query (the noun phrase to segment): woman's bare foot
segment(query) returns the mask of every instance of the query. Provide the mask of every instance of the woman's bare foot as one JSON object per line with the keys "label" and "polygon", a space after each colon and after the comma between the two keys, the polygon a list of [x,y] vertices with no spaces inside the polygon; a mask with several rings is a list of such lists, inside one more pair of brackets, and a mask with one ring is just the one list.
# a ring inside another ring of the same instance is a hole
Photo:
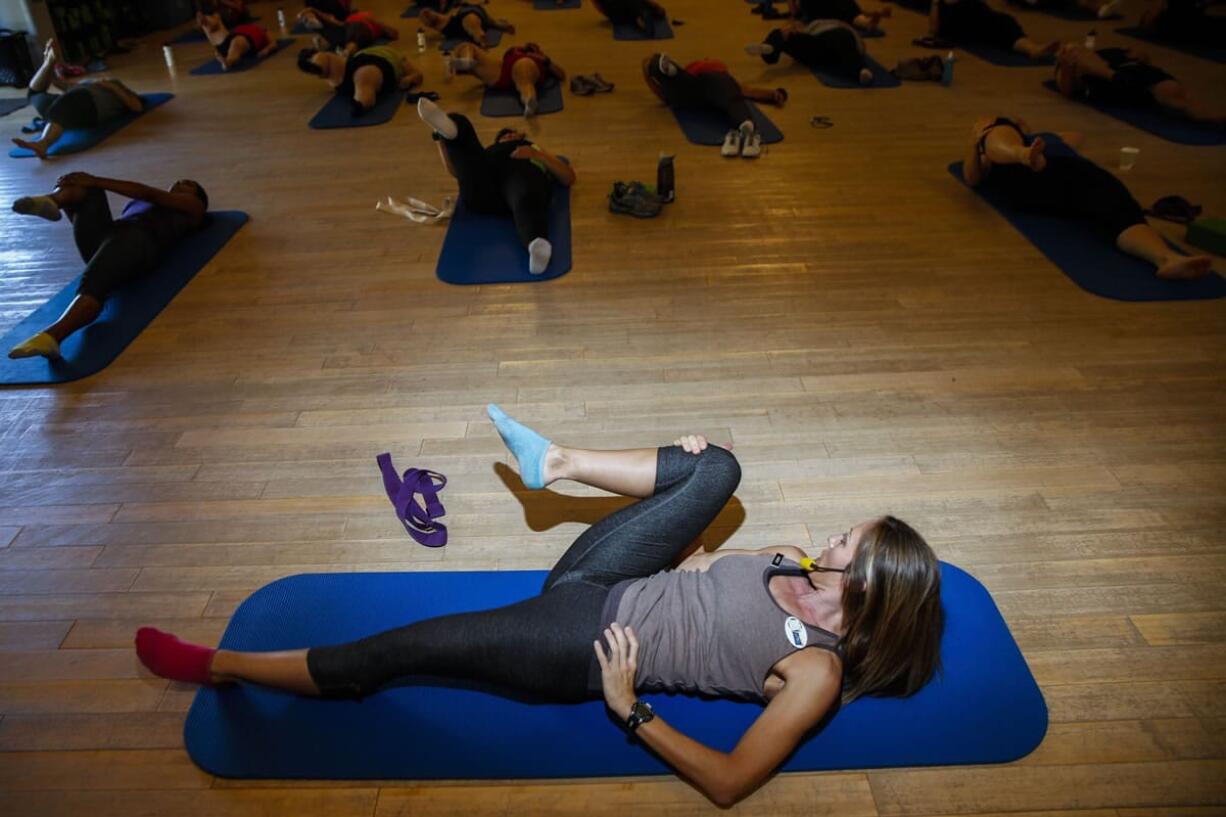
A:
{"label": "woman's bare foot", "polygon": [[19,138],[13,138],[12,142],[19,147],[31,150],[36,154],[38,158],[46,160],[47,156],[47,146],[40,142],[29,141]]}
{"label": "woman's bare foot", "polygon": [[1211,272],[1211,259],[1207,256],[1185,256],[1171,254],[1157,268],[1156,273],[1160,278],[1189,280],[1203,278]]}
{"label": "woman's bare foot", "polygon": [[1039,172],[1043,170],[1046,166],[1045,153],[1046,144],[1041,137],[1036,137],[1027,149],[1027,156],[1026,162],[1032,171]]}

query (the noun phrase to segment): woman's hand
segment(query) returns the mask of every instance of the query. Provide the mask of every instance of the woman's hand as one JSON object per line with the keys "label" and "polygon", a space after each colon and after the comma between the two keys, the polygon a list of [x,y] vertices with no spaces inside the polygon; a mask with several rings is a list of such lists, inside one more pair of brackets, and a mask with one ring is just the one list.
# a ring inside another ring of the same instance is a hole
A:
{"label": "woman's hand", "polygon": [[511,158],[528,160],[539,157],[539,152],[533,147],[529,145],[522,145],[514,149],[511,155]]}
{"label": "woman's hand", "polygon": [[708,440],[703,435],[697,434],[684,435],[674,441],[674,445],[682,447],[687,453],[695,454],[699,454],[709,446]]}
{"label": "woman's hand", "polygon": [[98,178],[88,173],[82,172],[73,172],[60,177],[57,181],[57,187],[75,186],[88,188],[97,186]]}
{"label": "woman's hand", "polygon": [[634,687],[637,664],[638,642],[632,629],[613,622],[604,631],[604,637],[608,644],[608,655],[599,640],[594,642],[594,648],[601,671],[603,691],[607,706],[622,721],[628,718],[632,707],[637,698]]}

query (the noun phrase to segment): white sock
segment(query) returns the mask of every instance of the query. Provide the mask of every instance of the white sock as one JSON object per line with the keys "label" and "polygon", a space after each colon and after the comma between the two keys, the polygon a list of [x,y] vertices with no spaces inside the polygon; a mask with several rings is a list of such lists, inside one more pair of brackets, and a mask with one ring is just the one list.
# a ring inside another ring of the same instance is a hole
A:
{"label": "white sock", "polygon": [[743,140],[746,139],[754,133],[755,127],[752,120],[746,120],[738,127]]}
{"label": "white sock", "polygon": [[552,246],[548,240],[539,236],[529,243],[528,248],[530,257],[529,268],[530,274],[537,275],[544,274],[552,256]]}
{"label": "white sock", "polygon": [[420,97],[417,103],[417,110],[420,118],[436,132],[445,139],[450,140],[455,139],[458,135],[458,128],[456,124],[447,114],[444,110],[425,97]]}
{"label": "white sock", "polygon": [[767,43],[755,43],[745,46],[746,53],[759,56],[764,55],[769,55],[773,54],[775,50],[773,46]]}
{"label": "white sock", "polygon": [[34,215],[50,221],[57,221],[61,219],[61,210],[51,197],[43,195],[23,197],[15,200],[12,206],[13,211],[25,215]]}
{"label": "white sock", "polygon": [[678,72],[678,66],[666,55],[661,53],[658,60],[658,67],[661,72],[667,76],[676,76]]}
{"label": "white sock", "polygon": [[859,81],[861,85],[868,85],[872,83],[873,79],[873,74],[871,70],[867,68],[862,68],[859,74]]}

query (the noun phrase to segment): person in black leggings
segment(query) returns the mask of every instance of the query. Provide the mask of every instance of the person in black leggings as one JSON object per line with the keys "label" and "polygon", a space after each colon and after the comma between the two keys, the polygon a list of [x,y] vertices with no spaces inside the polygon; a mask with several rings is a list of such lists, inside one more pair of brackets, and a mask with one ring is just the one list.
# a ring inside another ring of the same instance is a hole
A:
{"label": "person in black leggings", "polygon": [[[60,178],[53,193],[16,199],[13,211],[57,222],[66,213],[73,225],[73,237],[85,266],[76,295],[65,312],[52,324],[10,350],[9,358],[39,357],[60,358],[60,345],[67,337],[96,320],[109,295],[153,271],[166,252],[203,225],[208,206],[207,195],[199,183],[191,180],[178,180],[166,191],[135,182],[102,178],[83,173],[71,173]],[[118,220],[113,218],[106,196],[106,190],[131,199]]]}
{"label": "person in black leggings", "polygon": [[1034,59],[1039,59],[1053,55],[1059,46],[1057,40],[1042,45],[1029,39],[1016,19],[1005,13],[993,10],[982,0],[931,0],[929,19],[929,33],[933,36],[968,45],[983,45],[1003,51],[1013,51],[1024,54]]}
{"label": "person in black leggings", "polygon": [[445,40],[469,41],[483,48],[490,48],[487,38],[487,31],[499,30],[509,33],[515,33],[515,27],[505,19],[491,17],[482,7],[475,5],[461,5],[446,13],[437,12],[430,9],[422,9],[419,18],[427,34],[440,36]]}
{"label": "person in black leggings", "polygon": [[705,109],[718,111],[724,116],[730,129],[725,136],[721,154],[726,157],[742,156],[746,158],[757,158],[761,153],[761,136],[756,131],[752,110],[746,100],[752,100],[783,106],[788,98],[786,90],[779,88],[773,90],[742,85],[728,71],[724,64],[716,60],[701,60],[682,66],[662,53],[647,56],[642,63],[644,79],[650,89],[668,106],[675,109]]}
{"label": "person in black leggings", "polygon": [[[476,682],[490,691],[560,703],[604,699],[610,711],[646,745],[719,805],[730,805],[757,788],[836,705],[866,695],[909,695],[926,685],[939,664],[942,620],[939,561],[920,535],[893,516],[872,520],[830,537],[819,558],[811,559],[796,546],[705,552],[693,544],[731,498],[742,472],[733,454],[691,434],[664,448],[599,451],[558,446],[490,405],[489,416],[519,464],[524,486],[538,489],[562,478],[637,499],[583,532],[555,564],[537,596],[499,608],[418,621],[348,643],[276,652],[217,650],[188,643],[150,627],[136,633],[137,657],[158,676],[201,684],[250,682],[312,696],[361,699],[403,680]],[[765,709],[731,752],[712,749],[675,730],[636,698],[640,689],[689,690],[758,701]],[[659,640],[639,648],[639,635],[627,620]]]}
{"label": "person in black leggings", "polygon": [[855,0],[789,0],[789,7],[792,19],[806,23],[818,20],[836,20],[844,22],[863,31],[873,31],[878,29],[880,20],[892,16],[892,10],[889,6],[866,14]]}
{"label": "person in black leggings", "polygon": [[1053,216],[1079,222],[1124,252],[1154,263],[1158,277],[1177,279],[1199,278],[1209,274],[1211,261],[1207,256],[1183,256],[1173,251],[1153,228],[1148,225],[1141,207],[1123,184],[1111,173],[1075,153],[1046,153],[1047,146],[1042,137],[1030,135],[1025,122],[1015,118],[984,117],[974,123],[963,166],[963,179],[972,187],[982,186],[1004,197],[1009,205],[1023,211]]}
{"label": "person in black leggings", "polygon": [[423,97],[418,102],[418,114],[434,131],[444,165],[459,184],[461,202],[475,212],[495,215],[510,214],[514,221],[518,237],[529,253],[529,273],[540,274],[545,272],[552,254],[552,246],[549,239],[549,208],[555,182],[569,188],[577,178],[570,165],[528,140],[523,132],[503,127],[489,147],[483,147],[469,119],[463,115],[447,113]]}
{"label": "person in black leggings", "polygon": [[1057,55],[1055,79],[1058,88],[1066,97],[1129,107],[1162,107],[1197,121],[1216,123],[1226,123],[1226,109],[1209,105],[1194,96],[1173,76],[1150,63],[1147,55],[1133,49],[1108,48],[1092,50],[1071,41],[1062,45]]}
{"label": "person in black leggings", "polygon": [[616,25],[633,25],[648,35],[654,33],[656,21],[666,19],[667,11],[663,6],[653,0],[593,0],[596,10]]}
{"label": "person in black leggings", "polygon": [[865,60],[865,47],[863,41],[851,25],[837,20],[817,20],[803,28],[777,28],[770,31],[762,43],[746,46],[746,52],[760,56],[768,65],[777,65],[781,54],[786,54],[802,64],[811,67],[827,67],[839,75],[868,86],[872,81],[873,75]]}

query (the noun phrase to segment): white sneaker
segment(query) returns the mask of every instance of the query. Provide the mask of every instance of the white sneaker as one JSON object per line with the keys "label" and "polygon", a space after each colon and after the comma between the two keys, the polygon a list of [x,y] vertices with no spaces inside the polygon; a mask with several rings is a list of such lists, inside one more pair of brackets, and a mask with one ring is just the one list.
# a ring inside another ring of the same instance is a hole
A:
{"label": "white sneaker", "polygon": [[742,142],[740,156],[744,158],[758,158],[762,152],[762,139],[760,133],[754,132],[748,135]]}
{"label": "white sneaker", "polygon": [[736,157],[741,154],[742,146],[741,133],[739,129],[731,129],[726,134],[721,149],[721,155],[727,158]]}

